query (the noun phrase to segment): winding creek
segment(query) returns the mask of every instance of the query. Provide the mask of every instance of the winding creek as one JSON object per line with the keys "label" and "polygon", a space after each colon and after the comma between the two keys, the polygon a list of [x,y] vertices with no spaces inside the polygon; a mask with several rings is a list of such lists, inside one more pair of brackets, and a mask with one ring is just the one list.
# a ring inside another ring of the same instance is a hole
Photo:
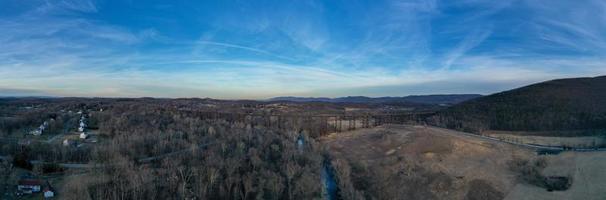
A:
{"label": "winding creek", "polygon": [[326,197],[327,200],[336,200],[337,198],[337,186],[334,171],[331,163],[329,158],[325,158],[324,162],[323,163],[321,177]]}
{"label": "winding creek", "polygon": [[[335,177],[334,170],[329,157],[325,155],[324,160],[322,165],[321,174],[321,180],[323,188],[325,198],[328,200],[336,200],[337,198],[337,186]],[[301,134],[297,137],[296,144],[297,148],[300,153],[304,152],[305,146],[305,140],[302,134]]]}

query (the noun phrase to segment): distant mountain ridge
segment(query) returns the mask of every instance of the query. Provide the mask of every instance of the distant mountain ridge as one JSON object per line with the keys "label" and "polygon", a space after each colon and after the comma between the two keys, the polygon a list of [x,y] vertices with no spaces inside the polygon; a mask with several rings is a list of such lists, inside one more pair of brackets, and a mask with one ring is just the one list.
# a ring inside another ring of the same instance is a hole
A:
{"label": "distant mountain ridge", "polygon": [[340,97],[336,98],[316,97],[277,97],[269,99],[268,101],[279,101],[302,102],[320,102],[343,103],[405,103],[428,104],[438,105],[439,104],[445,104],[452,105],[476,98],[480,97],[483,95],[475,94],[441,94],[439,95],[415,95],[400,97],[377,97],[355,96]]}
{"label": "distant mountain ridge", "polygon": [[539,83],[470,100],[441,111],[431,120],[437,125],[469,132],[481,132],[485,130],[522,131],[559,131],[582,130],[606,130],[606,76],[597,76],[599,77],[559,79]]}

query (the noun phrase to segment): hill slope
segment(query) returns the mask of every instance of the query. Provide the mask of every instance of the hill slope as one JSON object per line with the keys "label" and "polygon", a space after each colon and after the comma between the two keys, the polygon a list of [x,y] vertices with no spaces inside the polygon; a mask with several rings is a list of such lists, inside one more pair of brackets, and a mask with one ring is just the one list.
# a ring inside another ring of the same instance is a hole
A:
{"label": "hill slope", "polygon": [[479,132],[487,130],[530,131],[593,130],[606,129],[606,75],[601,77],[561,79],[543,82],[471,100],[449,108],[437,114],[431,121],[437,125],[470,132]]}

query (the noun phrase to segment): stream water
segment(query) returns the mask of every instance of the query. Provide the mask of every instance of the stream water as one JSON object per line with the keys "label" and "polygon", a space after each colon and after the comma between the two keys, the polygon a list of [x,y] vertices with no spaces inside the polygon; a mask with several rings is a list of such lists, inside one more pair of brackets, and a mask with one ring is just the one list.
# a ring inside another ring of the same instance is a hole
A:
{"label": "stream water", "polygon": [[304,150],[304,145],[305,141],[303,137],[301,136],[299,136],[297,140],[297,148],[300,153],[302,153]]}
{"label": "stream water", "polygon": [[[329,158],[325,157],[322,165],[321,178],[322,184],[324,188],[323,189],[325,193],[325,198],[328,200],[336,200],[337,198],[337,186],[335,176],[332,165]],[[301,135],[300,134],[296,141],[296,145],[299,152],[301,153],[304,151],[305,147],[305,140],[303,136]]]}
{"label": "stream water", "polygon": [[335,178],[335,176],[332,165],[329,159],[327,157],[323,163],[323,164],[321,176],[327,200],[336,200],[337,198],[337,186]]}

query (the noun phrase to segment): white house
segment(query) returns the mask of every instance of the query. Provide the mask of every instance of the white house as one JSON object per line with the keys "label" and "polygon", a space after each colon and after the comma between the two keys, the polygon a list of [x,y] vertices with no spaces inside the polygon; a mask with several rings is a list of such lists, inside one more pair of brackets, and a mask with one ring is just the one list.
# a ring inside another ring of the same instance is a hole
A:
{"label": "white house", "polygon": [[47,183],[47,186],[45,187],[43,191],[44,197],[45,198],[50,198],[54,197],[54,192],[52,187],[49,186],[51,185]]}
{"label": "white house", "polygon": [[30,132],[32,135],[36,135],[37,136],[42,134],[48,126],[48,122],[46,121],[36,129]]}
{"label": "white house", "polygon": [[84,131],[86,127],[85,119],[83,115],[80,120],[78,131],[80,132],[84,132]]}
{"label": "white house", "polygon": [[45,190],[44,193],[44,197],[46,198],[50,198],[54,197],[54,192],[51,190]]}
{"label": "white house", "polygon": [[40,192],[42,183],[42,181],[35,179],[23,179],[19,180],[17,189],[21,192],[25,194],[28,194]]}
{"label": "white house", "polygon": [[85,132],[80,133],[80,137],[79,135],[80,139],[84,139],[88,138],[88,134]]}
{"label": "white house", "polygon": [[31,130],[30,134],[37,136],[42,134],[42,131],[40,129],[36,129],[32,131]]}
{"label": "white house", "polygon": [[70,139],[66,139],[63,141],[63,145],[66,146],[70,146],[74,144],[73,141],[69,140]]}

